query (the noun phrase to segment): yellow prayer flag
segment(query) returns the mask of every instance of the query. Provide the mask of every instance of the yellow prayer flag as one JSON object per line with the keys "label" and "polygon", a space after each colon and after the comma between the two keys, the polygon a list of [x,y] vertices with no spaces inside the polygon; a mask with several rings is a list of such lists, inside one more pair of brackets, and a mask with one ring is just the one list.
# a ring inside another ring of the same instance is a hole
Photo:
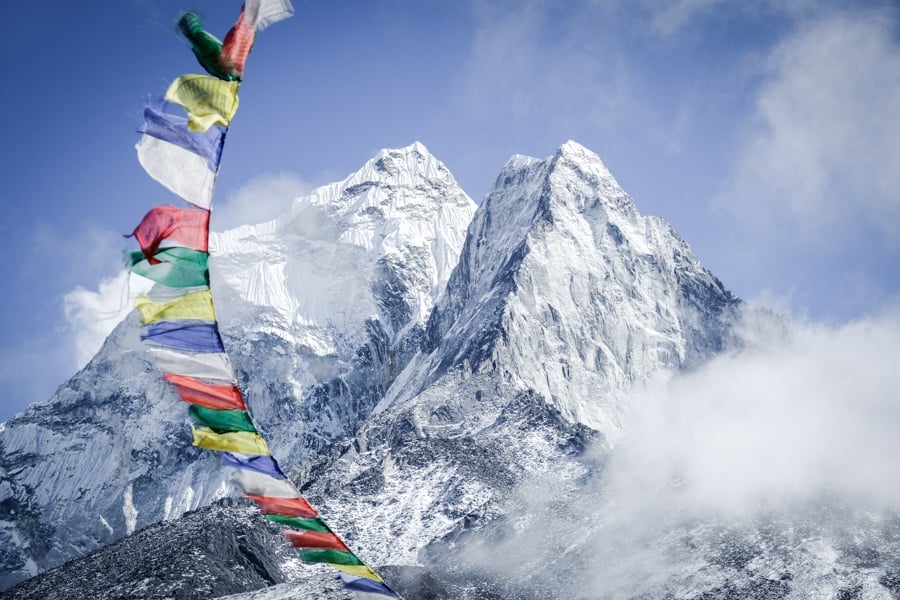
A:
{"label": "yellow prayer flag", "polygon": [[173,300],[162,302],[155,302],[145,295],[138,296],[135,302],[135,307],[142,313],[142,324],[146,325],[161,321],[193,320],[208,321],[216,321],[211,295],[208,289],[190,292]]}
{"label": "yellow prayer flag", "polygon": [[256,433],[250,432],[238,432],[216,433],[211,429],[203,427],[192,427],[193,437],[193,445],[210,450],[233,452],[251,455],[271,455],[264,439]]}
{"label": "yellow prayer flag", "polygon": [[190,74],[179,77],[171,84],[166,93],[165,99],[183,106],[188,112],[189,119],[188,126],[189,130],[197,132],[207,131],[210,127],[217,124],[227,126],[233,117],[238,107],[238,93],[239,81],[225,81],[211,76]]}
{"label": "yellow prayer flag", "polygon": [[330,566],[352,575],[369,579],[378,582],[383,582],[383,580],[377,573],[367,566],[363,565],[353,565],[331,564],[330,562]]}

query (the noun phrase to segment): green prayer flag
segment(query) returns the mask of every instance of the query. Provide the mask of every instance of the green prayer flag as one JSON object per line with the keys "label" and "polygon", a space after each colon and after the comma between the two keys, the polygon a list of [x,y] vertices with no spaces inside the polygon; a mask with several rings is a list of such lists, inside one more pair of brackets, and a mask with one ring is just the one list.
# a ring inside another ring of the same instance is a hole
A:
{"label": "green prayer flag", "polygon": [[210,74],[220,79],[230,81],[240,79],[235,73],[223,71],[220,67],[223,44],[220,40],[203,29],[199,16],[193,12],[187,12],[182,15],[178,22],[178,28],[191,44],[192,50],[201,66]]}
{"label": "green prayer flag", "polygon": [[320,563],[344,565],[363,565],[359,558],[351,552],[325,549],[300,549],[298,553],[301,560],[311,563]]}
{"label": "green prayer flag", "polygon": [[327,533],[332,533],[331,529],[319,518],[309,518],[291,517],[272,514],[274,515],[266,515],[269,520],[283,525],[301,530],[322,532]]}
{"label": "green prayer flag", "polygon": [[159,250],[153,257],[155,262],[151,263],[140,251],[130,253],[130,262],[132,272],[172,288],[180,288],[206,286],[209,284],[208,263],[208,253],[184,247],[172,247]]}
{"label": "green prayer flag", "polygon": [[239,410],[218,410],[192,404],[188,408],[189,414],[199,425],[207,427],[217,433],[240,432],[240,431],[251,432],[257,432],[247,412]]}

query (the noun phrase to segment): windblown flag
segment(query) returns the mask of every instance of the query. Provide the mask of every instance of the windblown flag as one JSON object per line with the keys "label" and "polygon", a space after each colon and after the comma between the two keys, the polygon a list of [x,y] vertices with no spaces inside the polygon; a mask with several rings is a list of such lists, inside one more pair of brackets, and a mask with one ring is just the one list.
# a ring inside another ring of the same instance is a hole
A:
{"label": "windblown flag", "polygon": [[230,452],[237,452],[247,454],[267,455],[271,454],[264,439],[255,432],[239,432],[217,433],[210,429],[201,427],[192,429],[194,440],[193,445],[211,450]]}
{"label": "windblown flag", "polygon": [[261,31],[270,25],[287,18],[293,15],[293,8],[289,0],[246,0],[244,6],[244,16],[256,31]]}
{"label": "windblown flag", "polygon": [[214,125],[228,126],[238,107],[238,92],[239,82],[221,80],[217,78],[204,75],[189,74],[179,77],[170,85],[165,96],[166,100],[183,106],[188,112],[188,130],[195,132],[204,132]]}
{"label": "windblown flag", "polygon": [[283,472],[257,428],[238,387],[219,329],[209,286],[208,251],[210,209],[226,131],[238,107],[238,89],[256,33],[294,13],[289,0],[246,0],[238,20],[222,41],[204,30],[196,13],[184,13],[177,24],[201,65],[210,75],[182,75],[171,84],[164,99],[185,109],[187,116],[172,113],[165,102],[153,100],[145,110],[139,132],[143,134],[136,147],[139,160],[149,175],[175,194],[200,209],[159,206],[148,212],[132,234],[142,250],[130,253],[131,270],[160,284],[134,303],[142,318],[141,337],[166,381],[172,384],[188,407],[194,446],[222,453],[222,464],[235,469],[231,482],[272,522],[283,526],[285,538],[305,562],[329,564],[339,570],[345,587],[360,600],[399,598],[370,567],[366,566],[324,521]]}
{"label": "windblown flag", "polygon": [[340,576],[345,588],[354,591],[357,600],[383,600],[386,598],[396,598],[397,594],[391,589],[379,581],[375,581],[370,578],[363,577],[350,574],[341,574]]}
{"label": "windblown flag", "polygon": [[151,346],[147,348],[151,353],[156,364],[160,371],[208,381],[215,381],[221,383],[234,383],[234,376],[230,363],[225,353],[198,353],[172,350],[167,348]]}
{"label": "windblown flag", "polygon": [[160,321],[195,320],[212,322],[216,320],[210,291],[206,289],[198,291],[190,291],[177,298],[156,303],[149,295],[141,295],[136,298],[135,305],[142,317],[142,324],[146,325]]}
{"label": "windblown flag", "polygon": [[257,433],[257,431],[248,414],[245,410],[227,410],[211,409],[195,405],[191,405],[188,412],[196,424],[207,428],[219,434],[243,432]]}
{"label": "windblown flag", "polygon": [[280,479],[287,479],[277,463],[271,456],[259,456],[245,455],[237,453],[225,453],[222,457],[222,461],[223,465],[238,469],[245,469],[268,475]]}
{"label": "windblown flag", "polygon": [[169,348],[199,352],[225,352],[216,324],[196,321],[158,321],[142,328],[140,339],[147,342]]}
{"label": "windblown flag", "polygon": [[138,243],[145,257],[149,259],[157,252],[163,240],[171,241],[192,249],[203,252],[208,252],[209,223],[209,211],[179,208],[174,206],[157,206],[150,210],[131,234]]}
{"label": "windblown flag", "polygon": [[233,384],[211,384],[192,377],[167,372],[164,375],[164,379],[175,386],[181,398],[184,402],[218,410],[246,409],[245,404],[238,388]]}
{"label": "windblown flag", "polygon": [[188,12],[182,15],[178,22],[179,29],[192,46],[193,51],[199,63],[210,75],[226,81],[240,81],[243,76],[244,67],[255,37],[255,28],[246,18],[243,9],[238,21],[225,37],[224,43],[203,29],[199,16],[193,12]]}
{"label": "windblown flag", "polygon": [[241,468],[234,475],[232,479],[245,495],[252,496],[259,496],[273,498],[291,498],[297,496],[297,490],[289,480],[280,478],[250,470]]}
{"label": "windblown flag", "polygon": [[131,271],[170,288],[193,288],[209,285],[208,262],[208,253],[199,251],[184,247],[172,247],[158,250],[153,256],[148,258],[141,252],[132,253],[130,257]]}

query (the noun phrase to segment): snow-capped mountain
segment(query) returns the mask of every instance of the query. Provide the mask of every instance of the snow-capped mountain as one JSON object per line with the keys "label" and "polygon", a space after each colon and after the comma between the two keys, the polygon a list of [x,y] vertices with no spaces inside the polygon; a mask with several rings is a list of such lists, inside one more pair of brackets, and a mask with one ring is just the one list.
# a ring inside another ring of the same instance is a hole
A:
{"label": "snow-capped mountain", "polygon": [[[290,213],[268,223],[230,230],[213,238],[213,292],[231,356],[255,418],[289,473],[351,547],[407,598],[470,600],[612,598],[900,598],[900,520],[896,512],[833,491],[784,505],[764,503],[738,516],[698,509],[678,468],[657,469],[645,453],[629,454],[627,433],[642,392],[682,371],[704,371],[709,360],[740,344],[746,308],[708,271],[663,220],[641,214],[596,155],[571,141],[547,159],[513,156],[476,212],[449,172],[420,145],[383,151],[356,174],[296,201]],[[242,500],[210,501],[230,491],[213,456],[190,447],[184,410],[143,355],[133,317],[114,332],[96,358],[50,400],[9,421],[0,432],[0,532],[4,585],[138,530],[128,537],[1,594],[10,598],[195,598],[232,594],[228,600],[320,600],[345,597],[326,568],[301,565],[277,541],[277,533]],[[762,325],[783,331],[780,321],[764,316]]]}
{"label": "snow-capped mountain", "polygon": [[478,374],[483,388],[462,429],[473,432],[490,422],[497,412],[485,409],[506,390],[535,392],[570,422],[580,423],[615,438],[629,409],[622,400],[632,385],[699,363],[723,349],[737,301],[699,262],[690,249],[662,219],[642,216],[596,154],[571,141],[545,161],[516,155],[506,164],[469,230],[460,263],[431,318],[422,355],[412,363],[378,408],[409,406],[415,414],[424,414],[423,426],[432,417],[435,406],[422,400],[424,391],[446,379],[459,380]]}
{"label": "snow-capped mountain", "polygon": [[219,316],[229,351],[242,358],[234,363],[248,398],[267,398],[250,404],[276,455],[288,466],[355,432],[360,420],[367,417],[420,344],[434,302],[443,291],[458,258],[467,227],[476,208],[445,166],[417,142],[404,149],[381,151],[360,170],[343,181],[320,188],[307,197],[297,199],[289,213],[271,222],[237,229],[213,236],[211,270]]}
{"label": "snow-capped mountain", "polygon": [[501,515],[510,492],[534,473],[555,472],[566,482],[586,476],[591,467],[578,459],[590,441],[595,448],[608,446],[624,426],[634,388],[705,361],[727,346],[739,303],[699,262],[687,246],[662,219],[641,216],[596,154],[571,141],[546,160],[517,156],[508,162],[469,227],[460,260],[431,315],[420,353],[413,358],[338,460],[309,480],[310,492],[352,539],[359,539],[376,564],[418,564],[420,551],[431,543],[483,525]]}
{"label": "snow-capped mountain", "polygon": [[[359,420],[366,418],[420,342],[431,307],[449,278],[475,207],[444,166],[418,143],[402,149],[382,151],[355,174],[296,200],[290,213],[274,221],[227,232],[211,238],[213,293],[226,342],[250,407],[275,453],[286,466],[355,431]],[[136,315],[117,327],[95,358],[50,399],[7,421],[0,436],[0,589],[158,521],[173,518],[231,492],[214,454],[192,447],[186,412],[138,342]]]}

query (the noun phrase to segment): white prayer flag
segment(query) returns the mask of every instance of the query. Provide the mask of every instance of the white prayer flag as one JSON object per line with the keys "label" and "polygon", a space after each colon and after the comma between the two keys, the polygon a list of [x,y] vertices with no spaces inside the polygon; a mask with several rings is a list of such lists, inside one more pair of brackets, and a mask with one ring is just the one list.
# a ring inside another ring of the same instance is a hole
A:
{"label": "white prayer flag", "polygon": [[210,170],[206,159],[184,148],[152,136],[144,134],[136,145],[139,161],[149,175],[165,187],[186,201],[201,208],[210,210],[215,184],[216,175]]}

